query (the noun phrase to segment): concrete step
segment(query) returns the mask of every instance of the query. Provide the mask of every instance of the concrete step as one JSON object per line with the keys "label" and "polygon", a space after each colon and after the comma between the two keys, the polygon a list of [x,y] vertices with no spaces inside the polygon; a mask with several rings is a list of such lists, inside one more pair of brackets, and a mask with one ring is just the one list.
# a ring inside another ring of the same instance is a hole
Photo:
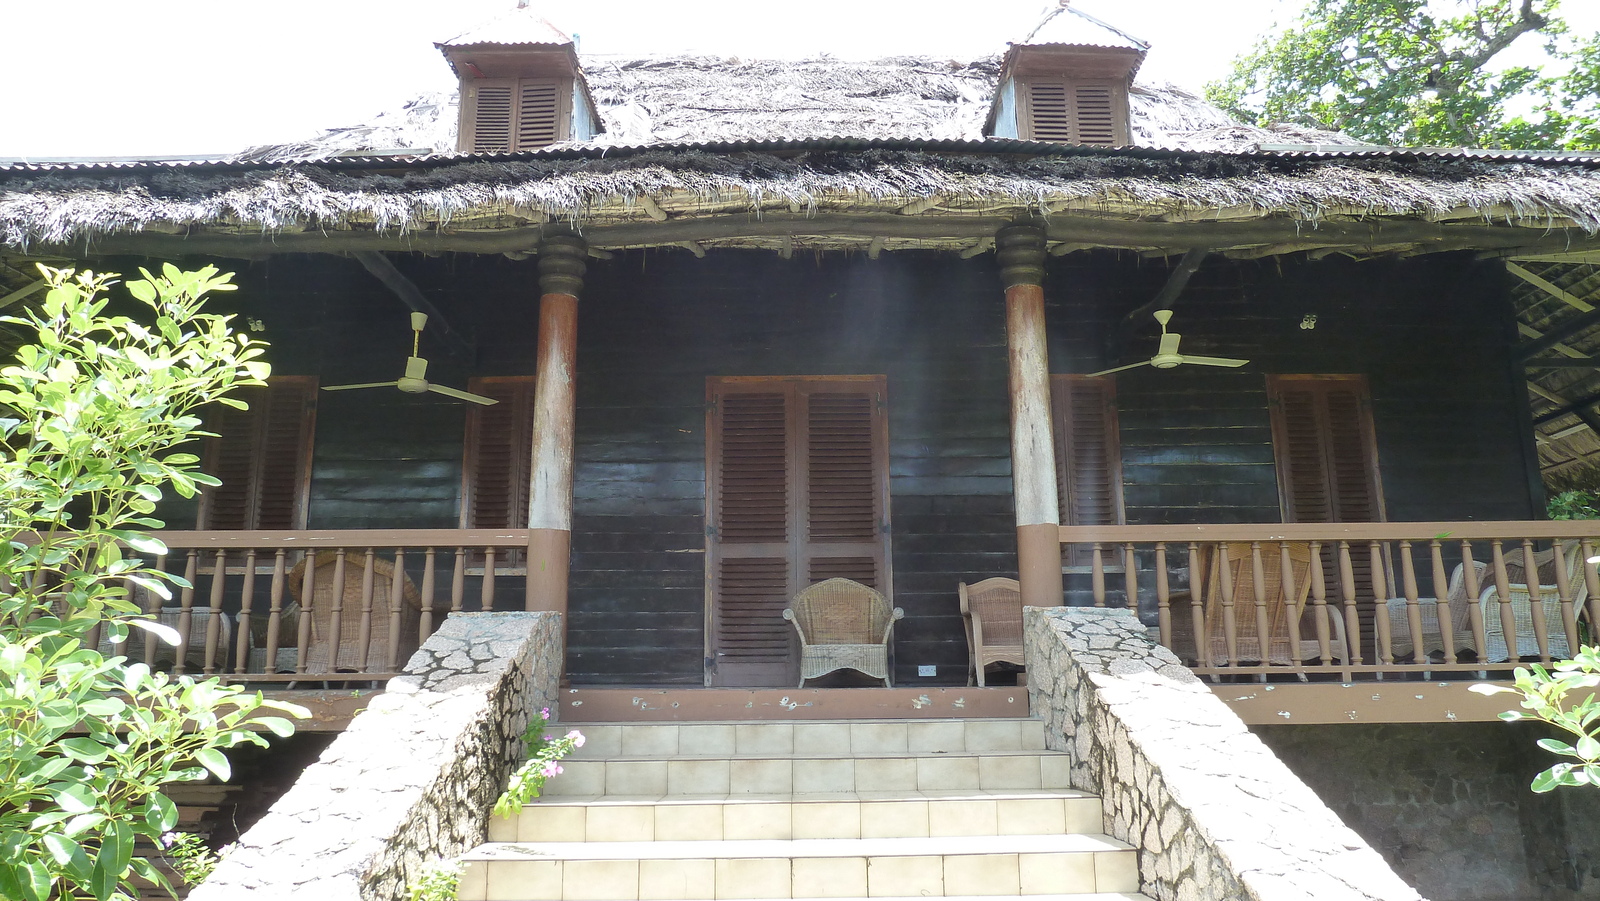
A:
{"label": "concrete step", "polygon": [[646,898],[770,898],[999,895],[1073,895],[1138,891],[1136,852],[1128,845],[1101,835],[1068,834],[840,839],[677,841],[487,844],[466,855],[468,869],[458,896],[463,901],[554,899],[625,901]]}
{"label": "concrete step", "polygon": [[517,817],[491,819],[489,840],[504,842],[563,842],[775,840],[1057,834],[1097,834],[1103,831],[1101,799],[1079,791],[1050,789],[1033,791],[901,792],[886,797],[852,792],[808,795],[731,795],[647,797],[602,796],[550,797],[526,806]]}
{"label": "concrete step", "polygon": [[564,773],[547,783],[547,797],[610,795],[642,796],[754,794],[768,795],[831,792],[881,792],[1006,790],[1070,787],[1068,755],[1056,752],[1017,751],[914,756],[793,756],[789,755],[663,759],[564,760]]}
{"label": "concrete step", "polygon": [[890,720],[797,722],[618,724],[557,724],[555,731],[570,725],[584,733],[587,743],[573,754],[572,759],[607,759],[621,757],[656,757],[661,758],[796,755],[815,756],[950,754],[995,751],[1044,750],[1045,744],[1043,721],[1029,718],[994,718],[970,720]]}
{"label": "concrete step", "polygon": [[963,687],[840,688],[834,689],[803,688],[735,689],[693,687],[665,689],[578,687],[562,690],[559,702],[559,720],[564,723],[703,721],[773,721],[960,718],[1013,717],[1029,714],[1029,700],[1026,687]]}

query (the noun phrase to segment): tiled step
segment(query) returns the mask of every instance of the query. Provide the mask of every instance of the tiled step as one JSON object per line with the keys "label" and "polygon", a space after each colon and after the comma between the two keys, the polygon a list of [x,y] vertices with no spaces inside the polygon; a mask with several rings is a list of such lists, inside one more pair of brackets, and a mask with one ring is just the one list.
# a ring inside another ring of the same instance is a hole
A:
{"label": "tiled step", "polygon": [[614,901],[647,898],[795,898],[853,896],[1065,895],[1138,891],[1137,863],[1132,847],[1104,836],[1068,834],[815,840],[683,841],[488,844],[465,856],[469,866],[460,891],[462,901],[544,899],[603,899]]}
{"label": "tiled step", "polygon": [[736,689],[702,688],[658,689],[579,687],[563,690],[559,702],[559,719],[565,723],[704,721],[772,721],[965,718],[1012,717],[1028,715],[1029,703],[1026,687],[927,687],[815,689]]}
{"label": "tiled step", "polygon": [[563,763],[565,772],[546,786],[547,796],[604,795],[656,796],[695,795],[1002,790],[1069,787],[1069,757],[1060,753],[1020,751],[954,755],[823,757],[794,756],[655,759],[572,760]]}
{"label": "tiled step", "polygon": [[932,793],[900,792],[889,798],[847,793],[816,795],[665,797],[592,796],[551,798],[526,806],[517,818],[494,818],[490,826],[490,841],[509,842],[710,841],[768,839],[842,839],[896,837],[1025,835],[1030,834],[1097,834],[1103,830],[1101,802],[1096,796],[1070,790]]}
{"label": "tiled step", "polygon": [[1045,749],[1044,724],[1038,719],[1011,718],[1005,719],[901,721],[812,722],[621,724],[576,724],[586,737],[586,744],[571,759],[605,759],[621,757],[721,757],[790,755],[819,756],[937,754]]}

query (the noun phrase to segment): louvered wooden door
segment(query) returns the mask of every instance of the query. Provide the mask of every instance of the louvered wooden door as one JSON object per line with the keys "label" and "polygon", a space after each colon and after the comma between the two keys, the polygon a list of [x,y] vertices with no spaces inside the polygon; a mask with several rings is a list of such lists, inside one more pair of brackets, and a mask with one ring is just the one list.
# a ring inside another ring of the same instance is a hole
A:
{"label": "louvered wooden door", "polygon": [[887,435],[883,377],[727,378],[708,382],[707,563],[707,684],[725,686],[783,686],[793,684],[798,670],[792,626],[780,616],[790,599],[804,586],[833,577],[851,578],[889,594]]}
{"label": "louvered wooden door", "polygon": [[[1115,381],[1108,377],[1093,378],[1077,375],[1054,375],[1052,379],[1058,490],[1062,523],[1066,525],[1118,525],[1124,523],[1120,449],[1115,400]],[[1073,566],[1087,566],[1092,562],[1090,545],[1071,545],[1064,562]]]}
{"label": "louvered wooden door", "polygon": [[[1368,388],[1364,377],[1357,375],[1320,376],[1278,375],[1267,376],[1275,455],[1283,517],[1286,522],[1375,522],[1385,520]],[[1351,548],[1363,637],[1370,645],[1376,597],[1370,548]],[[1323,569],[1330,601],[1340,598],[1333,548],[1323,548]],[[1378,593],[1393,594],[1389,586],[1380,584]]]}
{"label": "louvered wooden door", "polygon": [[218,406],[207,418],[207,429],[217,434],[206,440],[201,469],[222,481],[202,493],[197,528],[210,530],[303,529],[306,523],[316,402],[317,378],[309,376],[274,376],[265,387],[240,390],[235,396],[249,404],[246,410]]}
{"label": "louvered wooden door", "polygon": [[469,380],[468,391],[499,401],[493,405],[473,405],[467,410],[464,450],[460,527],[466,529],[526,528],[528,521],[532,435],[532,400],[534,381],[532,376],[479,377]]}

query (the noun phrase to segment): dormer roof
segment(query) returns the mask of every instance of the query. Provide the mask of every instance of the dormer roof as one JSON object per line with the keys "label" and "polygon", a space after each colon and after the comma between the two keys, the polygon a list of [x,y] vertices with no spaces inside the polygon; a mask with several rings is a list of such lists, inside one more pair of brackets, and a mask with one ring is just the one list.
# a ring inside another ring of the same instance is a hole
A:
{"label": "dormer roof", "polygon": [[1137,51],[1142,59],[1150,44],[1095,17],[1063,4],[1051,10],[1019,41],[1012,45],[1065,45],[1122,48]]}

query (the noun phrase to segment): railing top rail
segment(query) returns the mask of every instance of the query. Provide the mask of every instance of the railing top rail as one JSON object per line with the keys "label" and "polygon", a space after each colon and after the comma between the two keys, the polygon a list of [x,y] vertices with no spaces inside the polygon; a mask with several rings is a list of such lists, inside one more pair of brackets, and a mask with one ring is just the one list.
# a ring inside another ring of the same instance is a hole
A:
{"label": "railing top rail", "polygon": [[375,529],[368,530],[187,531],[158,531],[151,533],[173,550],[204,549],[259,549],[318,550],[326,548],[386,548],[527,547],[528,529],[481,530],[443,529]]}
{"label": "railing top rail", "polygon": [[1504,539],[1545,539],[1600,538],[1600,520],[1572,520],[1568,521],[1486,521],[1440,522],[1191,524],[1076,526],[1060,526],[1060,542],[1076,544],[1092,543],[1113,544],[1124,543],[1242,541],[1390,541],[1394,540],[1429,541],[1435,539],[1446,541]]}

